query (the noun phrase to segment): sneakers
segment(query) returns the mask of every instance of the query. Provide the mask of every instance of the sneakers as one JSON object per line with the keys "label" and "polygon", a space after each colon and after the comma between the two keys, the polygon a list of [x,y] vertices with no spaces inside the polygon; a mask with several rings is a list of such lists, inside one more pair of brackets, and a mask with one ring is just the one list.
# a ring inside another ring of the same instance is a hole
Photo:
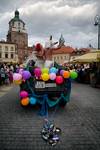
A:
{"label": "sneakers", "polygon": [[42,138],[46,141],[51,145],[53,146],[56,145],[59,141],[60,140],[59,135],[61,133],[61,129],[57,127],[54,127],[56,126],[48,121],[47,120],[43,126],[43,130],[42,128],[41,134]]}

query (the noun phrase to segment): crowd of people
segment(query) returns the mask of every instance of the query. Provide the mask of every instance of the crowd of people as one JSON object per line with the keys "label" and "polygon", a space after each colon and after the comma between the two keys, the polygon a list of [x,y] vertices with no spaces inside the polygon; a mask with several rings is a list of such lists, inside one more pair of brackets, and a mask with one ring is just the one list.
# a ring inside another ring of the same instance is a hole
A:
{"label": "crowd of people", "polygon": [[[91,64],[86,64],[88,65],[80,64],[75,64],[71,65],[73,64],[66,65],[67,69],[69,70],[73,70],[77,71],[78,75],[78,78],[76,80],[77,82],[82,83],[90,83],[90,85],[92,81],[94,85],[95,82],[95,84],[99,84],[100,86],[100,65],[98,68],[96,64],[97,63],[93,63]],[[9,64],[1,63],[0,66],[0,86],[6,84],[11,84],[13,81],[13,73],[17,71],[16,70],[19,68],[19,64]]]}
{"label": "crowd of people", "polygon": [[0,66],[0,86],[3,85],[11,84],[13,81],[13,72],[15,72],[18,67],[18,65],[9,64],[1,63]]}

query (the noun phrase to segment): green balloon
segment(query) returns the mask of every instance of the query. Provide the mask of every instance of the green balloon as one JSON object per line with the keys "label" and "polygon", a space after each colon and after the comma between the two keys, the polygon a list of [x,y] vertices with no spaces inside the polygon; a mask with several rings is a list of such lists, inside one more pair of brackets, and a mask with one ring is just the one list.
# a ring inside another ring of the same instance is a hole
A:
{"label": "green balloon", "polygon": [[42,74],[47,73],[48,75],[49,69],[47,68],[43,68],[42,70]]}
{"label": "green balloon", "polygon": [[78,77],[78,73],[74,71],[73,70],[70,74],[70,76],[72,79],[76,79]]}

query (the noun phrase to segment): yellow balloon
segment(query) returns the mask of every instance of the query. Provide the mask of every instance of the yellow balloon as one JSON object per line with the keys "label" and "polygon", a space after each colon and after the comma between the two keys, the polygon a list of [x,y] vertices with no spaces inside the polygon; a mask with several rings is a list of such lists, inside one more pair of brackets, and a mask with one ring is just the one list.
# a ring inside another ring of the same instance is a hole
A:
{"label": "yellow balloon", "polygon": [[13,83],[17,85],[20,85],[22,82],[22,80],[14,80]]}
{"label": "yellow balloon", "polygon": [[50,77],[49,78],[49,74],[45,73],[44,72],[41,76],[42,80],[44,81],[48,81]]}
{"label": "yellow balloon", "polygon": [[25,99],[24,97],[21,101],[21,103],[23,106],[27,106],[29,103],[29,98],[27,96]]}

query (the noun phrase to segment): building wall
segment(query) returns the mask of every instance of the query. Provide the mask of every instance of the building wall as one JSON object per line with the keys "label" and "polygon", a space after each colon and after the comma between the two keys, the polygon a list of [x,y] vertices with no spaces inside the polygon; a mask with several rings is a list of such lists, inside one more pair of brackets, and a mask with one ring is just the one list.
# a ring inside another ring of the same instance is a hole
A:
{"label": "building wall", "polygon": [[0,43],[0,62],[18,62],[18,54],[16,52],[16,44],[11,44],[10,42],[10,44],[6,42],[2,43],[1,41]]}
{"label": "building wall", "polygon": [[52,56],[52,60],[60,64],[62,64],[69,61],[70,57],[70,54],[66,54],[68,53],[64,54],[53,54]]}

